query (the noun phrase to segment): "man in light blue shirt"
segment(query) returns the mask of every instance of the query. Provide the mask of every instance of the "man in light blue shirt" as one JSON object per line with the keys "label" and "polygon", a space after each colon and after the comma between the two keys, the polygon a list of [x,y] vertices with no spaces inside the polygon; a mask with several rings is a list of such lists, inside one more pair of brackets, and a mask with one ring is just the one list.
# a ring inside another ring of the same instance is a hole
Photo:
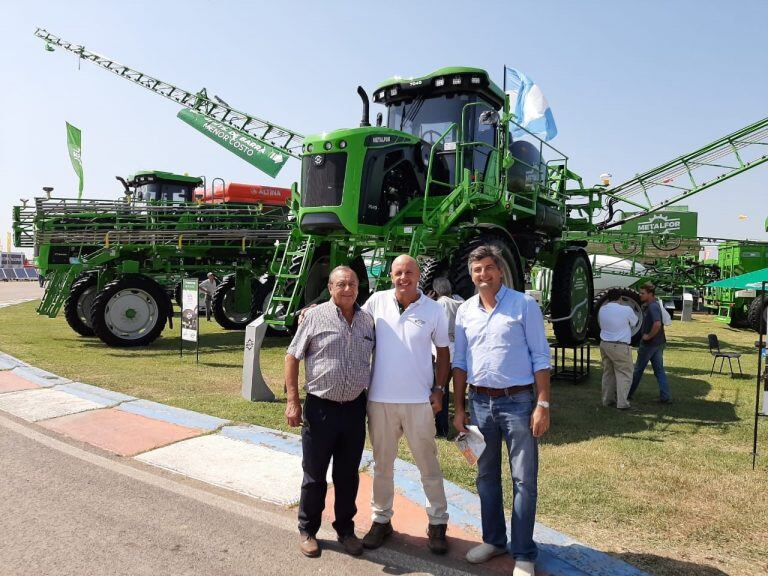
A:
{"label": "man in light blue shirt", "polygon": [[471,251],[468,264],[471,277],[479,293],[460,306],[456,318],[453,372],[455,391],[455,428],[462,433],[469,422],[464,401],[465,388],[469,384],[471,423],[478,426],[485,439],[486,448],[478,462],[477,488],[481,503],[483,543],[467,552],[467,560],[472,563],[481,563],[507,551],[507,539],[500,478],[502,439],[506,442],[511,468],[513,499],[509,552],[515,559],[515,576],[533,575],[537,549],[533,539],[537,494],[538,450],[537,441],[549,428],[550,356],[541,310],[533,298],[501,285],[502,251],[491,243]]}

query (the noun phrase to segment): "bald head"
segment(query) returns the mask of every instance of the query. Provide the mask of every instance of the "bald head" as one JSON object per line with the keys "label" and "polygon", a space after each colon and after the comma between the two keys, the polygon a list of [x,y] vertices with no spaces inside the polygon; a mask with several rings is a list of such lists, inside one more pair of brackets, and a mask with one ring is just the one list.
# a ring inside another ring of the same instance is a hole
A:
{"label": "bald head", "polygon": [[419,299],[419,295],[418,284],[420,275],[418,262],[413,258],[405,253],[395,258],[392,263],[390,275],[395,292],[396,297],[401,304],[405,306]]}
{"label": "bald head", "polygon": [[407,254],[402,254],[395,258],[392,264],[392,270],[397,266],[402,266],[407,265],[414,266],[417,271],[419,271],[419,265],[416,259]]}

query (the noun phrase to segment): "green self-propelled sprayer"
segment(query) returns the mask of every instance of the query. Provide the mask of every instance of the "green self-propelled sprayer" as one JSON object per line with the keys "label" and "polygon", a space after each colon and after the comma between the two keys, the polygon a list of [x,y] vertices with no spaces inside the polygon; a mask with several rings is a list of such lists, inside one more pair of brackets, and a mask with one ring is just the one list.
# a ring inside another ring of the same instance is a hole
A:
{"label": "green self-propelled sprayer", "polygon": [[541,260],[556,270],[555,290],[560,296],[552,310],[558,338],[572,343],[584,338],[592,293],[589,263],[582,243],[561,241],[569,210],[566,201],[574,193],[568,188],[581,189],[580,178],[568,170],[566,156],[533,135],[514,141],[508,129],[513,118],[504,92],[480,68],[444,68],[422,78],[387,81],[373,92],[373,101],[387,107],[387,119],[379,116],[374,126],[370,125],[368,95],[359,87],[364,113],[359,127],[305,137],[303,143],[297,226],[280,259],[275,262],[276,287],[267,316],[268,323],[292,325],[294,311],[322,295],[328,271],[337,264],[349,263],[371,283],[365,287],[376,291],[388,286],[388,268],[394,256],[406,252],[422,260],[422,287],[428,290],[434,276],[449,275],[457,292],[468,297],[474,290],[466,268],[467,253],[480,243],[494,243],[503,250],[505,282],[521,291],[533,260]]}
{"label": "green self-propelled sprayer", "polygon": [[213,296],[213,316],[224,329],[241,329],[263,311],[263,304],[272,287],[263,277],[273,256],[274,242],[287,239],[291,225],[286,200],[290,190],[226,182],[217,177],[206,189],[204,179],[154,170],[139,172],[125,179],[118,177],[124,188],[124,196],[112,199],[79,199],[40,197],[13,209],[13,226],[16,246],[34,248],[36,265],[47,280],[46,289],[37,313],[54,318],[63,307],[65,319],[75,332],[84,336],[95,335],[110,346],[135,346],[148,344],[158,337],[173,313],[172,298],[180,301],[181,280],[186,277],[204,278],[210,272],[222,280]]}

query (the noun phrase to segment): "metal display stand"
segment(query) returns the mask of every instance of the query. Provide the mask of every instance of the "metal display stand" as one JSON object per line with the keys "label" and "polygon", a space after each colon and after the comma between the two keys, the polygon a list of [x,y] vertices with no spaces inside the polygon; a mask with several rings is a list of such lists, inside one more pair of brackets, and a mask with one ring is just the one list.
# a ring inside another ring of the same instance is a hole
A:
{"label": "metal display stand", "polygon": [[[588,340],[580,344],[563,346],[555,340],[550,339],[549,343],[554,353],[554,363],[551,374],[551,379],[568,381],[573,384],[577,384],[585,379],[589,376],[590,372],[591,346]],[[565,353],[571,351],[569,355]]]}
{"label": "metal display stand", "polygon": [[199,331],[200,327],[199,316],[199,303],[198,292],[199,288],[197,278],[186,278],[182,280],[182,308],[180,320],[180,342],[179,353],[182,358],[184,354],[184,341],[190,341],[195,343],[195,351],[196,363],[199,364]]}

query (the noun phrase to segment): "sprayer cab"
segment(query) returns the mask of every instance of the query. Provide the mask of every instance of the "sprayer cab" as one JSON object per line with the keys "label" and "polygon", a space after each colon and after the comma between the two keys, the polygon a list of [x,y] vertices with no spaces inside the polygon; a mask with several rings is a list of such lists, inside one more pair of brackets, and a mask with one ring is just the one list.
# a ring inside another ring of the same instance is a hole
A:
{"label": "sprayer cab", "polygon": [[202,178],[175,174],[168,172],[154,170],[138,172],[130,177],[124,185],[133,190],[134,199],[146,202],[168,203],[179,202],[190,202],[194,200],[194,189],[203,184]]}
{"label": "sprayer cab", "polygon": [[[305,137],[302,153],[301,198],[299,220],[302,231],[311,234],[378,234],[412,201],[424,195],[432,150],[432,179],[447,184],[434,186],[429,196],[447,194],[456,183],[462,168],[482,172],[486,170],[489,156],[496,145],[496,125],[486,119],[501,109],[504,103],[504,93],[490,81],[486,72],[475,68],[443,68],[425,77],[412,79],[393,78],[379,86],[373,94],[373,102],[387,106],[387,126],[370,126],[368,96],[362,88],[357,89],[363,103],[363,113],[359,128],[342,130]],[[457,159],[458,141],[481,142],[486,146],[472,146],[472,152]]]}

